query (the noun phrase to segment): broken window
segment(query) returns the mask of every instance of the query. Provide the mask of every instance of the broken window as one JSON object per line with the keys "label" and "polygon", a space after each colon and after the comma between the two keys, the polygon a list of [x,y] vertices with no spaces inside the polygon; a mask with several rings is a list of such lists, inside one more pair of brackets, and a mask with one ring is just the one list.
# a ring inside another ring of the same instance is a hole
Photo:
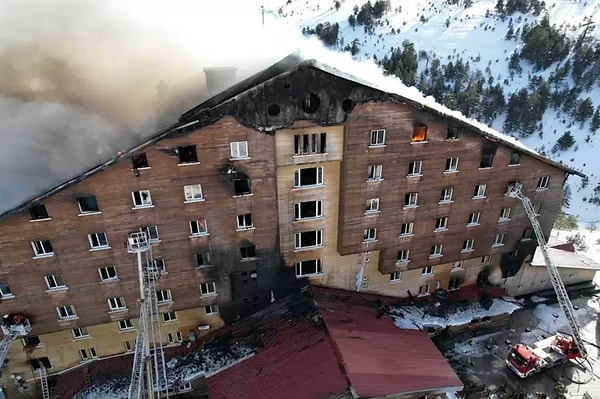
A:
{"label": "broken window", "polygon": [[376,240],[377,230],[376,228],[368,228],[363,230],[363,241],[374,241]]}
{"label": "broken window", "polygon": [[511,194],[509,193],[518,186],[522,185],[521,184],[519,180],[512,180],[514,181],[509,181],[506,188],[505,195]]}
{"label": "broken window", "polygon": [[234,195],[236,196],[240,196],[247,195],[251,194],[251,180],[248,178],[235,178],[233,179],[234,191]]}
{"label": "broken window", "polygon": [[112,266],[108,266],[106,267],[102,267],[98,269],[99,274],[101,279],[101,281],[113,281],[118,279],[116,268]]}
{"label": "broken window", "polygon": [[370,137],[370,146],[381,146],[385,144],[385,129],[379,129],[377,130],[371,130]]}
{"label": "broken window", "polygon": [[207,296],[216,295],[216,285],[213,281],[208,283],[204,283],[200,284],[200,290],[201,296]]}
{"label": "broken window", "polygon": [[468,224],[466,225],[470,226],[474,226],[479,225],[480,216],[480,212],[474,212],[476,213],[472,213],[469,215]]}
{"label": "broken window", "polygon": [[477,185],[476,185],[474,190],[473,199],[480,199],[485,198],[485,196],[487,185],[485,184],[479,184]]}
{"label": "broken window", "polygon": [[247,245],[240,247],[240,252],[242,260],[243,259],[255,259],[256,257],[256,246],[252,244],[247,244]]}
{"label": "broken window", "polygon": [[321,247],[323,243],[322,240],[322,230],[317,230],[313,231],[301,232],[295,234],[295,250],[301,249],[317,247]]}
{"label": "broken window", "polygon": [[479,168],[492,168],[493,166],[493,161],[496,149],[494,146],[486,145],[485,145],[482,150],[480,164]]}
{"label": "broken window", "polygon": [[430,290],[430,288],[429,284],[427,284],[419,287],[419,291],[418,295],[422,296],[423,295],[428,295]]}
{"label": "broken window", "polygon": [[422,172],[422,161],[413,161],[409,163],[408,173],[407,176],[412,177],[416,176],[420,176],[422,175],[421,170]]}
{"label": "broken window", "polygon": [[119,330],[128,330],[133,329],[133,324],[130,319],[123,319],[125,320],[120,320],[117,322]]}
{"label": "broken window", "polygon": [[125,301],[123,297],[114,297],[108,299],[109,309],[111,311],[118,311],[127,309],[126,306]]}
{"label": "broken window", "polygon": [[322,217],[323,215],[323,201],[318,200],[316,201],[310,201],[295,203],[295,212],[294,216],[295,220],[299,220],[306,219]]}
{"label": "broken window", "polygon": [[461,280],[457,278],[455,279],[451,279],[449,282],[448,290],[458,290],[461,284]]}
{"label": "broken window", "polygon": [[33,369],[36,370],[44,368],[45,369],[51,369],[52,367],[51,363],[48,357],[43,357],[35,359],[30,359],[29,362]]}
{"label": "broken window", "polygon": [[530,240],[534,238],[534,233],[532,229],[530,228],[526,228],[523,232],[521,239],[523,241],[525,241]]}
{"label": "broken window", "polygon": [[99,209],[97,201],[95,196],[83,196],[77,198],[78,206],[79,204],[80,214],[92,213],[96,213],[99,212]]}
{"label": "broken window", "polygon": [[470,238],[472,239],[468,239],[463,242],[462,252],[467,252],[474,251],[474,238]]}
{"label": "broken window", "polygon": [[435,229],[436,231],[440,231],[447,230],[448,218],[449,217],[441,217],[436,219]]}
{"label": "broken window", "polygon": [[56,307],[57,312],[60,319],[67,319],[76,318],[77,316],[75,309],[73,305],[64,305],[66,306],[62,306]]}
{"label": "broken window", "polygon": [[401,279],[401,272],[397,271],[395,272],[393,272],[390,274],[389,281],[392,282],[400,281]]}
{"label": "broken window", "polygon": [[298,169],[295,170],[294,181],[294,187],[305,187],[310,186],[323,185],[323,167],[317,167]]}
{"label": "broken window", "polygon": [[29,337],[24,337],[22,338],[23,344],[24,346],[29,347],[34,347],[42,344],[38,336],[27,336]]}
{"label": "broken window", "polygon": [[35,257],[43,257],[52,256],[54,255],[53,248],[49,240],[39,240],[35,241],[32,241],[31,243],[34,253]]}
{"label": "broken window", "polygon": [[377,181],[382,180],[382,165],[369,165],[368,170],[368,181]]}
{"label": "broken window", "polygon": [[408,222],[406,223],[402,223],[401,226],[401,231],[400,236],[408,236],[413,235],[414,223],[412,222]]}
{"label": "broken window", "polygon": [[189,221],[191,236],[199,236],[208,235],[208,233],[206,219],[197,219],[199,220]]}
{"label": "broken window", "polygon": [[0,298],[5,299],[14,297],[14,295],[11,291],[8,284],[6,283],[0,283]]}
{"label": "broken window", "polygon": [[458,128],[454,127],[448,127],[447,131],[447,135],[446,139],[452,140],[454,139],[458,139]]}
{"label": "broken window", "polygon": [[198,163],[198,158],[196,150],[196,145],[189,146],[177,147],[177,152],[179,159],[179,164],[189,164]]}
{"label": "broken window", "polygon": [[539,178],[536,189],[539,190],[547,189],[548,187],[550,176],[545,176],[540,178]]}
{"label": "broken window", "polygon": [[210,266],[212,266],[212,261],[210,252],[200,252],[195,254],[195,266],[196,268],[200,268]]}
{"label": "broken window", "polygon": [[367,199],[365,205],[365,213],[374,213],[379,211],[379,198],[370,198],[372,199]]}
{"label": "broken window", "polygon": [[196,184],[194,185],[185,185],[184,188],[184,192],[185,202],[190,202],[199,201],[203,200],[203,197],[202,188],[200,184]]}
{"label": "broken window", "polygon": [[504,244],[504,239],[505,235],[504,233],[500,233],[495,235],[494,240],[492,244],[492,247],[496,247],[503,246]]}
{"label": "broken window", "polygon": [[140,153],[132,156],[132,163],[133,169],[141,169],[148,168],[149,166],[147,158],[145,151],[144,153]]}
{"label": "broken window", "polygon": [[416,207],[418,206],[417,202],[418,198],[418,193],[414,192],[410,193],[407,193],[405,196],[405,200],[404,207]]}
{"label": "broken window", "polygon": [[160,303],[170,302],[172,301],[171,290],[169,289],[162,289],[164,290],[159,290],[155,291],[156,297],[157,302]]}
{"label": "broken window", "polygon": [[300,261],[295,263],[295,269],[296,277],[302,277],[318,275],[322,274],[322,259],[315,259],[311,260]]}
{"label": "broken window", "polygon": [[513,152],[511,155],[509,165],[519,165],[520,163],[520,154],[516,152]]}
{"label": "broken window", "polygon": [[318,154],[322,154],[326,153],[326,133],[321,133],[319,134],[300,134],[294,136],[294,155],[303,155]]}
{"label": "broken window", "polygon": [[508,207],[507,208],[503,208],[500,213],[498,221],[506,221],[510,220],[512,209],[513,208]]}
{"label": "broken window", "polygon": [[237,218],[237,228],[240,229],[249,229],[253,228],[253,223],[252,214],[244,214],[242,215],[238,215]]}
{"label": "broken window", "polygon": [[66,287],[66,284],[62,274],[52,274],[50,275],[46,275],[44,278],[46,283],[49,290],[58,289]]}
{"label": "broken window", "polygon": [[217,314],[218,312],[218,306],[216,305],[207,305],[203,308],[205,308],[205,314],[208,315]]}
{"label": "broken window", "polygon": [[410,252],[409,248],[405,250],[402,250],[398,251],[397,256],[396,262],[399,263],[404,263],[409,262]]}
{"label": "broken window", "polygon": [[423,142],[426,140],[427,130],[427,126],[423,125],[419,125],[421,126],[415,126],[412,133],[411,142]]}
{"label": "broken window", "polygon": [[231,158],[234,159],[245,159],[249,157],[248,145],[248,141],[240,141],[238,142],[231,142],[230,145]]}
{"label": "broken window", "polygon": [[440,257],[442,256],[443,244],[436,244],[432,246],[430,252],[430,258],[435,257]]}
{"label": "broken window", "polygon": [[134,207],[134,208],[138,208],[151,207],[152,205],[152,201],[151,197],[150,192],[149,190],[139,190],[141,191],[136,191],[132,192],[132,196]]}
{"label": "broken window", "polygon": [[447,203],[452,202],[453,188],[451,187],[447,187],[449,188],[444,188],[441,192],[440,199],[439,203]]}
{"label": "broken window", "polygon": [[457,157],[451,157],[453,158],[448,158],[446,161],[445,172],[457,172],[458,170],[458,164],[459,158]]}
{"label": "broken window", "polygon": [[41,220],[48,219],[50,218],[46,208],[44,204],[37,204],[30,207],[29,210],[31,217],[32,220]]}
{"label": "broken window", "polygon": [[90,249],[103,249],[110,248],[108,242],[106,233],[102,232],[98,233],[94,233],[88,234],[88,240],[90,245]]}

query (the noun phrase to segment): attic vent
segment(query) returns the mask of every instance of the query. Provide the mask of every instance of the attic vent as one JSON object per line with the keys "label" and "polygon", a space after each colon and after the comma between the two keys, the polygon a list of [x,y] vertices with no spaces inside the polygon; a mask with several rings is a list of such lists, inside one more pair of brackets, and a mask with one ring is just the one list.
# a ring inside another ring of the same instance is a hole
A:
{"label": "attic vent", "polygon": [[280,106],[277,104],[270,104],[267,109],[267,111],[268,115],[272,116],[276,116],[280,114]]}
{"label": "attic vent", "polygon": [[318,95],[313,93],[311,93],[303,100],[302,105],[302,109],[307,113],[314,113],[319,108],[320,104],[320,99]]}

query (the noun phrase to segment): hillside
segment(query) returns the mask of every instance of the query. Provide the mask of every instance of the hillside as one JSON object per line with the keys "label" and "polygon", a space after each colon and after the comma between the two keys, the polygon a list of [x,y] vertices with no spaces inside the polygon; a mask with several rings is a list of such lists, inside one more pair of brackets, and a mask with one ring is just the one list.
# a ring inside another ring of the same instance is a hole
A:
{"label": "hillside", "polygon": [[594,29],[600,18],[600,4],[589,1],[560,1],[512,0],[384,1],[342,0],[325,2],[317,0],[266,0],[259,3],[280,22],[295,26],[307,36],[319,36],[332,50],[352,52],[356,60],[369,60],[383,65],[388,73],[401,77],[405,84],[415,86],[440,102],[515,138],[539,152],[584,172],[589,176],[588,181],[570,176],[568,183],[569,198],[564,211],[579,216],[579,222],[590,223],[600,220],[600,161],[594,158],[600,142],[597,131],[600,126],[600,29]]}

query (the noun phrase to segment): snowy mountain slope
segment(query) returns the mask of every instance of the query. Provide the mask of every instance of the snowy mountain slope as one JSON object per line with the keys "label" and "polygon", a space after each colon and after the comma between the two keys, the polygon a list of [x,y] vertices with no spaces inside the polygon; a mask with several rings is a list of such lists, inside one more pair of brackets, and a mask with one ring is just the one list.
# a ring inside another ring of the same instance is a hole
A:
{"label": "snowy mountain slope", "polygon": [[[373,34],[367,34],[362,25],[350,26],[348,19],[356,5],[360,7],[367,2],[363,0],[339,0],[339,10],[335,1],[303,0],[267,0],[259,2],[270,14],[278,16],[279,21],[296,26],[300,29],[304,27],[314,28],[318,23],[338,23],[340,43],[337,47],[337,52],[357,38],[361,51],[354,57],[359,60],[381,59],[390,52],[391,47],[401,47],[405,39],[413,42],[417,52],[424,51],[432,58],[436,57],[445,63],[461,58],[470,63],[471,70],[479,69],[487,79],[491,77],[503,86],[505,97],[528,85],[530,75],[535,74],[547,79],[560,64],[556,63],[545,70],[535,71],[527,61],[521,60],[522,74],[510,73],[508,67],[509,56],[516,50],[520,51],[523,45],[520,39],[504,40],[510,24],[518,34],[525,26],[548,15],[551,23],[574,40],[585,30],[584,23],[590,21],[596,24],[600,22],[600,3],[590,1],[550,0],[539,16],[516,13],[502,20],[495,10],[497,0],[475,0],[469,8],[440,1],[413,0],[409,2],[397,0],[390,0],[391,8],[374,28]],[[579,215],[580,222],[600,221],[600,208],[585,201],[593,195],[592,191],[600,182],[600,160],[595,156],[600,148],[600,133],[594,137],[591,133],[589,120],[582,125],[571,122],[571,117],[549,108],[542,117],[543,137],[536,133],[520,140],[529,147],[582,171],[589,176],[589,184],[581,190],[582,179],[570,176],[569,183],[572,193],[571,205],[566,211]],[[558,139],[568,129],[575,138],[575,145],[566,151],[554,153],[550,151]],[[591,97],[595,108],[600,104],[600,88],[596,85],[591,91],[582,93],[579,98]],[[505,116],[501,115],[491,123],[492,127],[502,132]],[[588,29],[588,37],[600,38],[600,29]],[[426,67],[427,61],[420,57],[419,64],[420,70]],[[589,136],[589,142],[584,141]]]}

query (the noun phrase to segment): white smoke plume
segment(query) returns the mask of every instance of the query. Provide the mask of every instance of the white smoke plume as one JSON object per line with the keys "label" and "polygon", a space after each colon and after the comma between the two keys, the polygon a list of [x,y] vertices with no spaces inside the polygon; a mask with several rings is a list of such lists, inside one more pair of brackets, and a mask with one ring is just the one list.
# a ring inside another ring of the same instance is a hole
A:
{"label": "white smoke plume", "polygon": [[160,128],[175,122],[178,115],[206,99],[204,67],[231,66],[236,67],[238,81],[277,61],[299,47],[302,39],[297,29],[284,27],[267,15],[263,26],[260,10],[251,1],[147,0],[28,0],[1,2],[0,7],[0,214],[105,160]]}

